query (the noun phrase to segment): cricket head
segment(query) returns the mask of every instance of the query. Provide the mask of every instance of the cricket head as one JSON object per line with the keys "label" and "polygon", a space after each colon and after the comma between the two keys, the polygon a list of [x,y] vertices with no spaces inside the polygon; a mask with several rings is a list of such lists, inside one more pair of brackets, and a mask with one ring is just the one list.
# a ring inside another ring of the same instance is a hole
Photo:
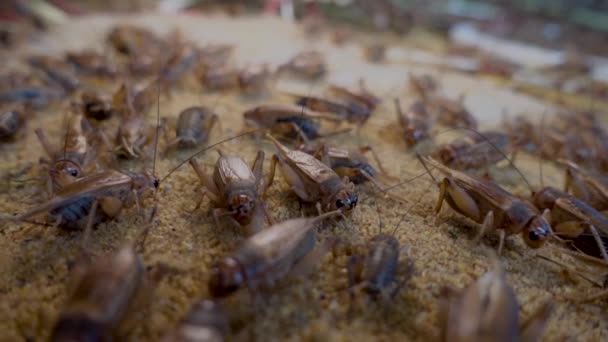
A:
{"label": "cricket head", "polygon": [[57,161],[54,166],[55,170],[57,170],[65,174],[74,178],[78,178],[82,176],[82,171],[80,166],[74,162],[66,159],[62,159],[62,160]]}
{"label": "cricket head", "polygon": [[209,279],[208,288],[211,295],[213,298],[225,297],[237,291],[243,284],[245,280],[241,265],[233,258],[225,258],[218,262],[211,270],[211,274]]}
{"label": "cricket head", "polygon": [[348,211],[352,210],[357,205],[358,197],[356,193],[352,190],[347,188],[343,188],[336,193],[332,196],[329,202],[330,208],[331,211],[335,210]]}
{"label": "cricket head", "polygon": [[525,226],[522,232],[524,241],[529,247],[534,248],[538,248],[542,246],[551,235],[551,231],[550,224],[547,218],[545,216],[547,215],[535,215]]}
{"label": "cricket head", "polygon": [[228,199],[228,210],[234,213],[233,217],[242,225],[250,224],[255,207],[255,201],[254,197],[244,193],[240,193],[232,196]]}
{"label": "cricket head", "polygon": [[141,198],[145,198],[153,195],[157,192],[160,185],[160,181],[155,175],[145,172],[144,173],[140,173],[132,175],[131,176],[133,180],[133,187],[140,197]]}

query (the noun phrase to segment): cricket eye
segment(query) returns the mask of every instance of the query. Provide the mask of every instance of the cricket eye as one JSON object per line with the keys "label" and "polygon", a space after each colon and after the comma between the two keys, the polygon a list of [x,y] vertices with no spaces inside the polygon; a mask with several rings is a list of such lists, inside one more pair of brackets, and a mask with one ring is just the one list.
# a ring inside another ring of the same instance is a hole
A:
{"label": "cricket eye", "polygon": [[153,184],[154,188],[158,188],[159,186],[159,181],[155,179],[153,182]]}
{"label": "cricket eye", "polygon": [[77,169],[72,169],[69,171],[71,176],[76,177],[78,177],[79,173]]}
{"label": "cricket eye", "polygon": [[532,241],[536,241],[540,239],[540,235],[535,231],[530,231],[528,235],[529,239]]}
{"label": "cricket eye", "polygon": [[338,199],[335,204],[337,208],[341,208],[345,205],[343,200],[342,199]]}

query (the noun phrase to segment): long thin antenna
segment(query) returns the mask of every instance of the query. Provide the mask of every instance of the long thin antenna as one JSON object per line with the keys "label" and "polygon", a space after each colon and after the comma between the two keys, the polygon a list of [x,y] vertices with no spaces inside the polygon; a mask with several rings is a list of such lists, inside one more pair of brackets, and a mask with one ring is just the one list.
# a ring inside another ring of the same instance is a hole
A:
{"label": "long thin antenna", "polygon": [[168,174],[161,179],[161,183],[167,178],[174,172],[186,163],[191,159],[204,152],[216,146],[229,141],[251,134],[262,131],[266,130],[266,128],[261,128],[249,131],[224,139],[210,145],[209,145],[194,153],[176,166],[171,170],[170,170]]}
{"label": "long thin antenna", "polygon": [[544,188],[543,172],[543,168],[542,163],[543,165],[542,155],[544,138],[543,133],[544,135],[544,125],[546,110],[542,114],[541,118],[539,132],[539,156],[538,154],[539,162],[539,173],[541,188]]}
{"label": "long thin antenna", "polygon": [[65,118],[65,134],[63,146],[63,157],[64,161],[66,159],[67,151],[69,126],[70,124],[70,118],[69,118],[71,111],[71,106],[70,108],[70,113],[66,113]]}
{"label": "long thin antenna", "polygon": [[[157,113],[155,141],[154,144],[155,144],[154,148],[153,163],[152,174],[155,175],[155,171],[157,155],[158,147],[158,137],[160,129],[160,102],[161,90],[161,86],[160,77],[157,81]],[[160,66],[159,68],[159,76],[160,74]]]}

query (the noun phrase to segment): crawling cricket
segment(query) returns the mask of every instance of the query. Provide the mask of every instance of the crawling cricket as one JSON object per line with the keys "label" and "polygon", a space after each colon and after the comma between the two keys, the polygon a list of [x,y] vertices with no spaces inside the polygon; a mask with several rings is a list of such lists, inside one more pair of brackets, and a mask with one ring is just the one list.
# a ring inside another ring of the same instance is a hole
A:
{"label": "crawling cricket", "polygon": [[21,110],[17,108],[7,108],[9,107],[1,109],[0,115],[0,141],[8,141],[14,139],[18,134],[21,130],[25,123],[26,117],[24,110]]}
{"label": "crawling cricket", "polygon": [[259,93],[267,88],[267,84],[270,80],[273,75],[273,73],[266,64],[256,65],[246,67],[240,70],[238,76],[238,81],[239,87],[241,91],[246,94],[254,94]]}
{"label": "crawling cricket", "polygon": [[239,84],[239,71],[234,67],[227,65],[223,65],[217,66],[210,67],[206,66],[200,69],[198,78],[204,87],[210,90],[225,90],[238,88]]}
{"label": "crawling cricket", "polygon": [[262,185],[262,179],[264,152],[259,151],[251,168],[238,155],[225,155],[218,150],[220,154],[215,166],[212,176],[208,175],[198,162],[193,158],[189,161],[199,178],[202,185],[201,197],[195,209],[199,208],[205,196],[209,197],[216,207],[212,214],[219,228],[219,217],[227,216],[236,227],[247,226],[251,232],[258,232],[263,222],[263,216],[265,212],[264,205],[260,197],[263,192]]}
{"label": "crawling cricket", "polygon": [[180,112],[176,126],[176,136],[172,141],[168,141],[163,153],[165,154],[172,149],[177,148],[181,149],[194,148],[200,146],[208,141],[211,131],[218,122],[218,115],[214,113],[211,109],[203,106],[192,106],[194,107],[189,107]]}
{"label": "crawling cricket", "polygon": [[295,275],[316,264],[328,246],[320,246],[315,251],[315,233],[314,229],[317,223],[330,216],[341,215],[341,211],[333,211],[311,218],[300,218],[287,220],[276,224],[248,238],[232,255],[221,260],[212,267],[208,285],[210,294],[215,298],[228,296],[246,286],[251,292],[263,287],[271,287],[278,281],[291,274]]}
{"label": "crawling cricket", "polygon": [[[384,190],[385,186],[380,178],[389,179],[393,179],[383,166],[378,156],[371,146],[363,146],[356,149],[348,149],[322,144],[317,147],[310,145],[302,145],[299,149],[304,152],[314,156],[325,164],[331,167],[339,177],[348,177],[350,181],[356,185],[370,182],[380,190]],[[373,166],[365,155],[367,153],[371,153],[379,169],[379,171]]]}
{"label": "crawling cricket", "polygon": [[79,79],[68,69],[66,64],[59,60],[46,56],[33,56],[26,59],[29,65],[45,73],[50,80],[58,85],[67,93],[71,93],[80,87],[81,83]]}
{"label": "crawling cricket", "polygon": [[112,105],[112,99],[110,95],[105,93],[90,89],[91,90],[84,90],[81,94],[82,111],[87,118],[99,121],[109,120],[114,114],[114,111]]}
{"label": "crawling cricket", "polygon": [[141,256],[147,235],[153,220],[155,211],[153,210],[149,220],[141,230],[135,244],[122,247],[117,251],[103,257],[99,257],[93,262],[85,262],[77,263],[74,269],[74,287],[53,329],[51,341],[87,341],[108,340],[128,332],[128,320],[137,314],[141,305],[150,294],[151,284],[150,273],[146,273],[146,268]]}
{"label": "crawling cricket", "polygon": [[[358,87],[358,91],[341,86],[335,85],[329,85],[328,90],[329,93],[345,102],[350,106],[364,106],[369,110],[365,113],[370,113],[380,104],[381,100],[378,96],[375,95],[366,88],[364,80],[360,78]],[[369,116],[365,117],[360,117],[358,121],[365,121]]]}
{"label": "crawling cricket", "polygon": [[356,206],[358,199],[354,184],[346,177],[340,178],[340,176],[328,166],[311,155],[298,150],[290,150],[269,134],[265,136],[274,144],[277,149],[278,153],[273,155],[267,189],[270,187],[274,179],[276,168],[278,164],[285,180],[300,199],[305,202],[317,204],[317,208],[320,212],[337,210],[344,211],[350,211]]}
{"label": "crawling cricket", "polygon": [[413,89],[416,94],[424,101],[426,101],[438,90],[439,86],[437,81],[431,76],[427,74],[417,76],[409,73],[408,79],[409,87]]}
{"label": "crawling cricket", "polygon": [[371,110],[366,106],[356,102],[344,103],[321,97],[297,95],[293,94],[296,98],[296,105],[303,106],[316,112],[327,113],[336,117],[335,121],[346,121],[354,123],[360,127],[368,120],[371,115]]}
{"label": "crawling cricket", "polygon": [[519,340],[529,342],[540,341],[554,307],[551,301],[545,302],[530,316],[521,324],[519,320],[519,305],[512,287],[507,283],[505,275],[500,265],[497,261],[494,270],[487,272],[470,285],[460,290],[447,287],[443,289],[440,307],[441,341],[515,341]]}
{"label": "crawling cricket", "polygon": [[429,138],[429,132],[432,122],[431,118],[427,111],[424,103],[420,101],[414,102],[409,108],[407,112],[403,112],[400,103],[399,99],[395,99],[395,107],[398,118],[406,143],[409,147],[413,146],[425,139]]}
{"label": "crawling cricket", "polygon": [[65,57],[67,62],[72,64],[79,72],[85,75],[91,75],[101,77],[115,77],[118,73],[116,66],[112,64],[106,56],[92,50],[84,50],[79,52],[68,52]]}
{"label": "crawling cricket", "polygon": [[569,191],[576,197],[584,201],[596,209],[600,211],[608,209],[608,179],[600,174],[585,170],[572,161],[564,160],[558,160],[559,163],[565,165],[566,169],[564,191]]}
{"label": "crawling cricket", "polygon": [[335,117],[316,112],[300,106],[280,104],[269,104],[267,105],[261,105],[248,110],[244,114],[245,125],[258,129],[265,128],[269,129],[272,133],[287,138],[293,139],[298,137],[305,142],[325,136],[319,133],[319,125],[317,121],[321,119],[336,122],[340,121]]}
{"label": "crawling cricket", "polygon": [[591,233],[595,240],[603,259],[608,261],[608,253],[602,239],[608,237],[608,218],[603,214],[584,202],[565,192],[559,190],[552,187],[546,186],[535,193],[533,199],[536,206],[541,210],[550,210],[551,223],[557,235],[571,238],[575,238],[584,233]]}
{"label": "crawling cricket", "polygon": [[477,129],[477,121],[464,104],[464,96],[462,96],[457,100],[451,99],[441,95],[434,95],[428,100],[427,104],[436,108],[438,115],[438,122],[449,127],[466,127],[474,129]]}
{"label": "crawling cricket", "polygon": [[499,255],[502,250],[506,234],[516,234],[521,233],[526,244],[532,248],[540,248],[551,234],[551,227],[547,218],[549,211],[545,210],[541,216],[533,206],[506,191],[495,183],[476,179],[461,172],[449,168],[429,157],[424,158],[418,155],[419,160],[432,178],[436,181],[428,168],[427,163],[437,169],[445,176],[439,184],[440,192],[435,209],[436,215],[440,211],[444,200],[456,211],[482,225],[480,230],[475,240],[478,241],[486,233],[491,230],[498,230],[500,237],[498,249]]}
{"label": "crawling cricket", "polygon": [[113,98],[113,108],[122,115],[121,123],[116,135],[116,144],[115,153],[120,157],[131,159],[144,157],[146,147],[152,142],[157,133],[156,129],[151,128],[146,125],[145,115],[153,103],[152,96],[156,94],[158,86],[157,81],[153,81],[145,89],[133,96],[130,88],[124,83]]}
{"label": "crawling cricket", "polygon": [[[405,283],[410,279],[414,272],[414,265],[412,260],[409,260],[400,267],[401,252],[409,250],[409,246],[401,246],[395,235],[399,226],[405,217],[409,213],[409,209],[401,218],[390,235],[382,232],[382,223],[380,223],[380,229],[379,233],[371,238],[368,243],[368,250],[367,255],[355,255],[350,257],[347,266],[350,291],[352,291],[358,288],[367,293],[372,299],[376,299],[387,290],[390,290],[389,297],[393,298]],[[401,279],[397,279],[397,274],[401,269],[403,272]]]}
{"label": "crawling cricket", "polygon": [[500,132],[488,131],[490,132],[482,132],[469,137],[466,139],[438,146],[434,154],[444,165],[456,170],[462,170],[486,168],[505,159],[507,153],[515,151],[511,147],[508,136]]}
{"label": "crawling cricket", "polygon": [[311,79],[317,79],[322,77],[326,74],[327,70],[325,63],[324,57],[319,51],[304,51],[291,58],[288,62],[282,65],[278,68],[278,72],[281,73],[288,72],[288,73],[302,78]]}
{"label": "crawling cricket", "polygon": [[85,175],[86,171],[91,165],[96,156],[94,148],[89,142],[92,137],[92,128],[86,119],[81,114],[75,114],[68,121],[64,141],[60,149],[50,143],[42,128],[35,129],[35,132],[41,144],[49,159],[42,157],[40,161],[47,176],[48,182],[47,182],[49,194],[52,194],[64,186],[69,179],[72,181]]}
{"label": "crawling cricket", "polygon": [[218,301],[208,300],[201,300],[194,304],[186,316],[180,322],[175,330],[166,335],[162,341],[167,342],[222,342],[230,329],[228,319],[226,314]]}

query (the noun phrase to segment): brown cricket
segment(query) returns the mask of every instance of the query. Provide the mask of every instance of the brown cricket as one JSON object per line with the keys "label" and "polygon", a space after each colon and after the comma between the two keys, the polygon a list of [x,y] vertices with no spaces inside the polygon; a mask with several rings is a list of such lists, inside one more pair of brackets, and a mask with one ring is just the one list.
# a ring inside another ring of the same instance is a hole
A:
{"label": "brown cricket", "polygon": [[91,144],[93,137],[92,127],[83,115],[77,114],[68,119],[64,140],[60,149],[49,142],[47,137],[42,128],[35,129],[35,132],[41,144],[49,159],[42,157],[40,162],[46,175],[44,178],[48,179],[47,185],[47,189],[51,195],[66,185],[66,181],[70,182],[82,177],[88,172],[92,171],[93,162],[97,156],[95,146]]}
{"label": "brown cricket", "polygon": [[534,203],[540,210],[550,210],[551,223],[557,235],[571,238],[575,238],[584,233],[590,233],[594,238],[604,260],[608,261],[608,253],[602,239],[608,237],[608,218],[602,213],[598,211],[588,204],[563,191],[547,186],[536,192],[533,197]]}
{"label": "brown cricket", "polygon": [[319,51],[305,51],[296,55],[287,62],[278,68],[279,73],[287,72],[296,76],[308,79],[317,79],[322,77],[326,74],[327,70],[325,63],[324,57]]}
{"label": "brown cricket", "polygon": [[65,57],[67,62],[75,66],[77,70],[83,74],[101,77],[115,77],[118,73],[116,66],[112,64],[106,56],[92,50],[85,50],[78,52],[68,52]]}
{"label": "brown cricket", "polygon": [[608,209],[608,179],[598,173],[592,172],[582,168],[572,161],[564,160],[559,160],[557,161],[566,166],[566,170],[564,191],[570,191],[576,197],[584,201],[599,211]]}
{"label": "brown cricket", "polygon": [[[141,304],[145,302],[150,293],[151,287],[151,281],[141,256],[146,237],[154,218],[155,210],[153,210],[149,220],[141,230],[135,244],[122,247],[117,251],[98,258],[93,262],[81,262],[76,264],[73,276],[74,287],[53,329],[51,340],[59,342],[108,340],[113,338],[117,338],[128,332],[128,321],[138,314]],[[86,242],[83,239],[83,248]]]}
{"label": "brown cricket", "polygon": [[354,185],[347,177],[340,178],[340,176],[327,165],[317,159],[313,156],[301,151],[294,150],[290,150],[269,134],[265,136],[271,140],[277,149],[278,153],[273,156],[267,188],[271,185],[274,179],[277,163],[285,180],[300,199],[305,202],[317,204],[317,208],[320,212],[338,210],[344,211],[345,210],[350,211],[357,205],[358,197],[355,192]]}
{"label": "brown cricket", "polygon": [[195,303],[187,314],[179,323],[177,328],[165,336],[162,341],[167,342],[222,342],[230,329],[228,319],[226,314],[218,301],[204,299]]}
{"label": "brown cricket", "polygon": [[[354,255],[349,258],[347,266],[349,285],[351,291],[359,288],[369,295],[372,299],[377,299],[389,289],[389,298],[393,298],[403,286],[414,274],[414,263],[408,256],[406,261],[400,265],[400,261],[402,258],[402,252],[407,252],[410,246],[401,246],[395,234],[399,226],[405,217],[409,213],[409,209],[401,218],[393,230],[392,234],[382,233],[382,223],[380,223],[380,231],[368,241],[368,250],[366,255]],[[398,280],[397,273],[402,270],[402,276]]]}
{"label": "brown cricket", "polygon": [[406,112],[403,112],[400,103],[399,99],[395,99],[395,107],[399,122],[402,129],[405,140],[408,146],[410,147],[415,145],[421,141],[429,138],[429,133],[432,121],[424,103],[419,101],[413,103]]}
{"label": "brown cricket", "polygon": [[114,115],[114,111],[112,105],[112,97],[108,94],[94,90],[90,89],[82,92],[81,94],[82,112],[87,118],[96,120],[101,121],[110,119]]}
{"label": "brown cricket", "polygon": [[485,233],[491,230],[498,230],[500,237],[500,242],[498,247],[499,255],[502,250],[506,234],[516,234],[521,233],[526,244],[532,248],[540,248],[551,234],[551,227],[546,217],[550,213],[546,209],[542,215],[538,213],[537,209],[506,191],[496,184],[492,182],[476,179],[463,173],[449,168],[429,157],[424,158],[418,155],[418,158],[431,176],[435,180],[428,169],[427,164],[437,169],[445,176],[439,184],[440,192],[435,211],[436,215],[440,211],[444,200],[456,211],[482,225],[476,239],[477,242]]}
{"label": "brown cricket", "polygon": [[14,108],[3,108],[0,114],[0,141],[8,141],[15,138],[25,123],[25,113],[21,110]]}
{"label": "brown cricket", "polygon": [[434,154],[443,164],[453,169],[462,170],[486,168],[505,159],[508,152],[514,152],[510,144],[508,136],[500,132],[490,131],[477,133],[465,139],[438,146]]}
{"label": "brown cricket", "polygon": [[203,106],[192,106],[194,107],[189,107],[180,112],[176,126],[176,137],[172,140],[167,142],[167,145],[164,150],[165,154],[172,149],[176,147],[180,149],[195,148],[208,141],[211,131],[218,122],[218,115],[208,108]]}
{"label": "brown cricket", "polygon": [[485,273],[474,282],[462,290],[458,290],[447,287],[443,289],[440,307],[441,341],[515,341],[519,340],[529,342],[540,341],[554,306],[551,301],[545,302],[522,324],[519,320],[519,305],[512,287],[507,283],[505,275],[500,265],[497,261],[494,270]]}
{"label": "brown cricket", "polygon": [[208,175],[194,158],[189,160],[202,185],[201,197],[197,204],[195,209],[199,208],[205,196],[209,197],[216,207],[213,211],[213,217],[219,227],[219,217],[227,216],[236,227],[247,226],[251,232],[258,232],[263,226],[264,204],[260,197],[264,191],[262,181],[262,177],[264,157],[264,152],[259,151],[251,168],[238,155],[225,155],[218,150],[220,154],[215,166],[212,176]]}
{"label": "brown cricket", "polygon": [[[341,177],[348,177],[351,182],[357,185],[370,182],[376,186],[379,190],[383,190],[384,186],[379,178],[382,176],[386,179],[393,179],[383,166],[378,156],[371,146],[363,146],[356,149],[349,149],[332,146],[326,144],[322,144],[316,148],[314,145],[302,145],[299,149],[304,152],[314,156],[330,167]],[[380,171],[373,166],[364,154],[371,153]]]}
{"label": "brown cricket", "polygon": [[291,139],[298,138],[307,143],[311,140],[324,136],[319,133],[319,123],[315,120],[325,120],[337,122],[340,121],[336,117],[316,112],[300,106],[280,104],[269,104],[258,106],[248,110],[243,114],[245,122],[247,126],[259,129],[264,128],[268,129],[274,134]]}
{"label": "brown cricket", "polygon": [[211,295],[216,298],[229,296],[245,286],[251,291],[264,287],[271,287],[278,281],[290,274],[297,274],[316,264],[327,247],[319,246],[318,253],[314,253],[316,239],[314,229],[317,223],[330,216],[341,215],[341,211],[332,211],[313,218],[300,218],[287,220],[276,224],[250,237],[230,256],[221,260],[212,267],[208,285]]}
{"label": "brown cricket", "polygon": [[477,121],[464,104],[464,96],[462,96],[457,100],[452,99],[439,95],[434,95],[428,100],[427,104],[437,109],[438,115],[438,122],[449,127],[465,127],[475,129],[477,129]]}
{"label": "brown cricket", "polygon": [[119,157],[128,158],[140,158],[144,157],[146,148],[154,139],[157,133],[157,129],[149,127],[146,123],[145,116],[153,102],[152,97],[157,95],[158,89],[157,81],[152,81],[145,89],[133,96],[130,88],[124,83],[114,96],[113,101],[113,107],[121,116],[121,124],[117,132],[115,140],[116,145],[115,152]]}

